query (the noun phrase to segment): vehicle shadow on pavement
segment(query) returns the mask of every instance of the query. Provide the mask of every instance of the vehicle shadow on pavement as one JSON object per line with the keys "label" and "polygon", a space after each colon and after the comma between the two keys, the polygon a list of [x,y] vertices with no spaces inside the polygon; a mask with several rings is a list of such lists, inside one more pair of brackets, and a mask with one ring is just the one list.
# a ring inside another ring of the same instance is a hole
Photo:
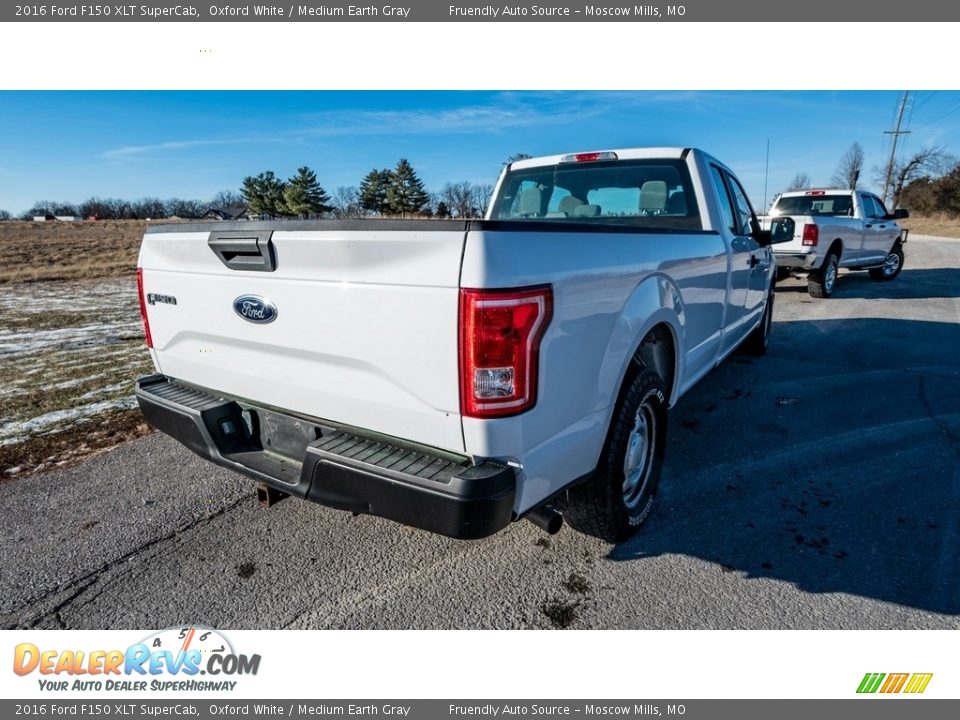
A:
{"label": "vehicle shadow on pavement", "polygon": [[658,505],[641,533],[610,551],[611,561],[630,561],[667,554],[683,554],[717,564],[720,571],[791,582],[803,591],[848,593],[944,614],[960,614],[960,324],[892,319],[850,319],[776,322],[770,352],[758,361],[734,355],[679,402],[673,411]]}
{"label": "vehicle shadow on pavement", "polygon": [[[900,299],[960,298],[960,268],[927,268],[913,269],[905,268],[894,280],[885,282],[873,280],[866,271],[842,271],[832,298]],[[777,292],[788,292],[807,293],[807,281],[800,279],[788,279],[777,283]]]}

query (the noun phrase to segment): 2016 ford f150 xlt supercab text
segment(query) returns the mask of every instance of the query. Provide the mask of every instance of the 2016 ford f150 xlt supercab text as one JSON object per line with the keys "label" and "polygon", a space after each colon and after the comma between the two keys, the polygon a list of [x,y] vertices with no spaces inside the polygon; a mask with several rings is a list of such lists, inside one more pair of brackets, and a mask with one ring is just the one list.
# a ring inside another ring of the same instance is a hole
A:
{"label": "2016 ford f150 xlt supercab text", "polygon": [[762,231],[742,186],[729,168],[700,150],[658,148],[583,153],[523,160],[504,168],[485,220],[384,220],[259,222],[166,225],[148,228],[139,257],[139,288],[146,336],[157,372],[137,380],[136,394],[147,421],[215,463],[239,471],[283,493],[461,538],[482,538],[525,516],[554,531],[564,517],[578,529],[612,540],[624,539],[643,522],[653,502],[663,461],[668,407],[736,347],[763,354],[771,327],[775,269],[768,232]]}

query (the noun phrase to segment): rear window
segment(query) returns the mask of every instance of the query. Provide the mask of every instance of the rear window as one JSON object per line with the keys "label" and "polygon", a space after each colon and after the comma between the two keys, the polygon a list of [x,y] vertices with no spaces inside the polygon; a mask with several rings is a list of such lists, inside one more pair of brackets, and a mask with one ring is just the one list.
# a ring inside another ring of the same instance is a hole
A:
{"label": "rear window", "polygon": [[600,223],[615,221],[641,227],[701,230],[702,225],[688,170],[685,163],[679,160],[619,160],[593,163],[573,163],[509,171],[494,204],[491,218],[497,220],[525,220]]}
{"label": "rear window", "polygon": [[853,199],[851,195],[828,195],[781,197],[774,205],[769,214],[774,215],[810,215],[833,216],[853,216]]}

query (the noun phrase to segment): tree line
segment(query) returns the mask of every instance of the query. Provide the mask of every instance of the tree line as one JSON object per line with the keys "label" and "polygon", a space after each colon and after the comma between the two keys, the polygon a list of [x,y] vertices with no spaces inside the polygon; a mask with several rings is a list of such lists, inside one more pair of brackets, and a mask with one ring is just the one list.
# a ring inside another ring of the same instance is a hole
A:
{"label": "tree line", "polygon": [[[953,215],[960,215],[960,162],[941,147],[926,147],[894,162],[892,166],[874,166],[872,170],[873,179],[877,187],[884,189],[891,208],[906,207],[920,213],[944,212]],[[864,153],[861,145],[856,141],[841,157],[826,189],[856,189],[862,186],[862,174],[864,167]],[[787,186],[786,191],[804,190],[814,186],[807,172],[798,172]]]}
{"label": "tree line", "polygon": [[[51,201],[39,201],[18,217],[27,221],[38,216],[69,216],[115,220],[128,219],[200,219],[210,211],[243,206],[254,216],[271,218],[357,218],[379,216],[405,217],[468,218],[480,217],[485,213],[493,192],[493,185],[467,181],[449,182],[437,191],[429,192],[409,161],[401,158],[394,168],[371,169],[356,186],[338,186],[331,194],[320,184],[316,172],[307,166],[300,167],[292,177],[284,179],[270,170],[244,177],[238,191],[223,190],[208,201],[148,198],[132,201],[116,199],[91,198],[79,204]],[[507,163],[530,156],[524,153],[509,157]],[[12,215],[0,209],[0,220],[10,220]]]}

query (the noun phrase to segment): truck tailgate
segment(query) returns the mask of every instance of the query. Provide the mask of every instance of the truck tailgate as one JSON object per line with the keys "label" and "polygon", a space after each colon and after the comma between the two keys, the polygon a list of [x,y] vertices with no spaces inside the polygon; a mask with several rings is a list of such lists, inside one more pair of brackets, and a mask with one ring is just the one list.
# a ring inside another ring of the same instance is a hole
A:
{"label": "truck tailgate", "polygon": [[[156,296],[147,308],[156,364],[164,375],[264,405],[462,453],[458,375],[458,285],[466,227],[458,222],[403,223],[403,230],[388,222],[362,221],[354,223],[313,223],[307,229],[252,223],[223,232],[212,226],[168,226],[148,229],[140,254],[144,294]],[[271,272],[245,266],[243,256],[229,264],[211,248],[210,239],[240,240],[255,248],[249,237],[270,240],[275,267]],[[276,315],[269,323],[245,318],[234,303],[243,296],[254,296],[273,305]]]}

